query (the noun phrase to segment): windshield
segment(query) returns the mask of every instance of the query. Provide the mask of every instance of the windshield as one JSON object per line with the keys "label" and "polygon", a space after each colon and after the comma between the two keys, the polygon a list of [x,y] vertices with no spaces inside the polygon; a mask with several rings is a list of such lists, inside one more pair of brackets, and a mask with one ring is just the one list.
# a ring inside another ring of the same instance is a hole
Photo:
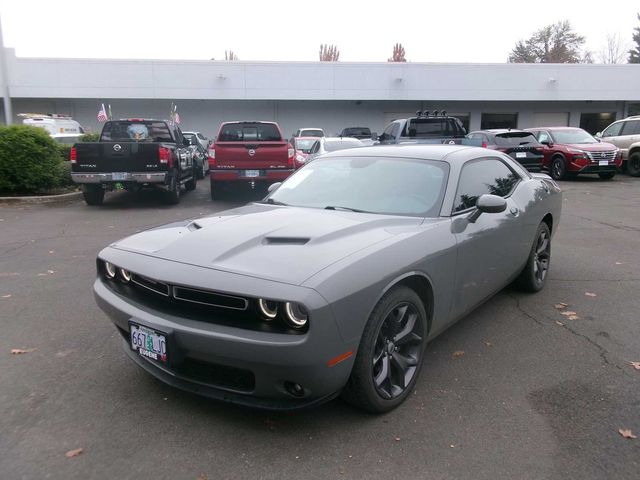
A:
{"label": "windshield", "polygon": [[466,133],[459,129],[455,119],[445,118],[413,118],[408,121],[402,136],[413,138],[446,138],[451,137],[464,136]]}
{"label": "windshield", "polygon": [[217,141],[282,141],[280,133],[278,129],[274,124],[266,123],[226,123],[222,128]]}
{"label": "windshield", "polygon": [[353,128],[347,128],[343,130],[342,136],[352,137],[359,138],[367,138],[371,137],[371,132],[369,128],[351,127]]}
{"label": "windshield", "polygon": [[324,137],[324,134],[322,130],[310,129],[306,129],[301,131],[301,135],[299,136],[316,137]]}
{"label": "windshield", "polygon": [[173,142],[172,136],[166,123],[162,122],[148,121],[124,121],[113,121],[107,122],[103,128],[100,139],[101,142],[116,141],[165,142]]}
{"label": "windshield", "polygon": [[587,132],[583,130],[579,129],[577,130],[555,130],[551,132],[552,135],[556,143],[563,144],[589,144],[598,143],[596,139]]}
{"label": "windshield", "polygon": [[538,144],[537,140],[533,134],[529,132],[509,132],[507,133],[497,134],[495,137],[495,144],[499,146],[507,147],[511,147],[515,146],[533,144]]}
{"label": "windshield", "polygon": [[340,139],[342,140],[326,140],[324,146],[325,152],[330,152],[345,149],[353,148],[363,146],[362,142],[358,140]]}
{"label": "windshield", "polygon": [[444,162],[427,160],[373,157],[331,157],[318,159],[299,170],[285,181],[279,188],[268,197],[268,202],[296,206],[318,208],[352,209],[372,213],[409,216],[438,217],[448,175],[448,165]]}
{"label": "windshield", "polygon": [[296,148],[306,154],[309,154],[311,149],[316,141],[317,140],[311,139],[301,139],[297,138],[296,140],[295,138],[295,144]]}

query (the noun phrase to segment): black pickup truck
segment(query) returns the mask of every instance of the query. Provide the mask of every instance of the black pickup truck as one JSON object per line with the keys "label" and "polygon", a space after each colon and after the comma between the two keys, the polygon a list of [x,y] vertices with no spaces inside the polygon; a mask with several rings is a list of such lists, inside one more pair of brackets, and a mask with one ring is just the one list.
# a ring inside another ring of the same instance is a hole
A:
{"label": "black pickup truck", "polygon": [[187,191],[196,189],[197,173],[188,142],[174,123],[162,120],[136,119],[109,120],[105,124],[98,142],[77,143],[72,147],[70,155],[73,181],[83,185],[83,193],[86,203],[90,205],[101,205],[104,199],[105,191],[124,188],[130,190],[138,190],[143,187],[159,187],[166,190],[167,201],[172,204],[177,204],[180,199],[180,190],[183,185]]}
{"label": "black pickup truck", "polygon": [[458,118],[451,116],[447,116],[445,111],[440,112],[418,111],[415,117],[393,120],[385,129],[378,139],[381,144],[425,143],[452,144],[459,144],[481,146],[481,142],[466,138],[467,132]]}

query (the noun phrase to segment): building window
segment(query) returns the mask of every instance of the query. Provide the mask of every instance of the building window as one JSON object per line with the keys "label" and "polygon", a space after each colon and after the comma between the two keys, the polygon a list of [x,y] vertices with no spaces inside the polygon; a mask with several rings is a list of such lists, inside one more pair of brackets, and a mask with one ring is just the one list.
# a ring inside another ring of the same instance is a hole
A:
{"label": "building window", "polygon": [[492,129],[500,129],[517,128],[518,118],[518,113],[482,113],[481,120],[481,130]]}
{"label": "building window", "polygon": [[602,112],[600,113],[582,113],[580,117],[580,128],[581,128],[592,134],[603,131],[605,128],[616,120],[616,112]]}

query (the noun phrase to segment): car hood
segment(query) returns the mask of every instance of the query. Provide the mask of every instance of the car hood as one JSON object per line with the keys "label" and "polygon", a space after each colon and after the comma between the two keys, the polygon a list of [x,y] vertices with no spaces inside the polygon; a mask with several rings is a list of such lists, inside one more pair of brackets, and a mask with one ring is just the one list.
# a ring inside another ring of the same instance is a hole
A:
{"label": "car hood", "polygon": [[615,150],[616,148],[615,146],[609,143],[603,142],[599,142],[594,144],[562,144],[566,147],[585,151],[592,152],[598,152]]}
{"label": "car hood", "polygon": [[404,217],[260,204],[251,204],[240,208],[186,222],[176,223],[152,229],[126,238],[110,245],[114,248],[178,262],[298,285],[328,266],[373,244],[387,240],[395,236],[410,234],[424,222],[422,218]]}

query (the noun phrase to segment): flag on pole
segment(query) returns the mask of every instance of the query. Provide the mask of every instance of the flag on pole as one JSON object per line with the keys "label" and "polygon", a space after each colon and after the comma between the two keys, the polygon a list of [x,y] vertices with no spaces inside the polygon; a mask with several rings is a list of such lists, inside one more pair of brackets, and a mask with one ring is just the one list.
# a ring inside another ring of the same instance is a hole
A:
{"label": "flag on pole", "polygon": [[106,112],[104,104],[102,104],[97,116],[97,120],[100,122],[104,122],[108,120],[107,112]]}
{"label": "flag on pole", "polygon": [[112,120],[112,113],[111,106],[112,105],[108,104],[108,116],[109,120]]}
{"label": "flag on pole", "polygon": [[177,109],[177,105],[172,102],[171,105],[170,113],[170,117],[171,121],[178,125],[181,123],[180,115],[178,114]]}
{"label": "flag on pole", "polygon": [[175,123],[179,125],[181,122],[180,116],[178,112],[176,110],[174,117],[174,119]]}

